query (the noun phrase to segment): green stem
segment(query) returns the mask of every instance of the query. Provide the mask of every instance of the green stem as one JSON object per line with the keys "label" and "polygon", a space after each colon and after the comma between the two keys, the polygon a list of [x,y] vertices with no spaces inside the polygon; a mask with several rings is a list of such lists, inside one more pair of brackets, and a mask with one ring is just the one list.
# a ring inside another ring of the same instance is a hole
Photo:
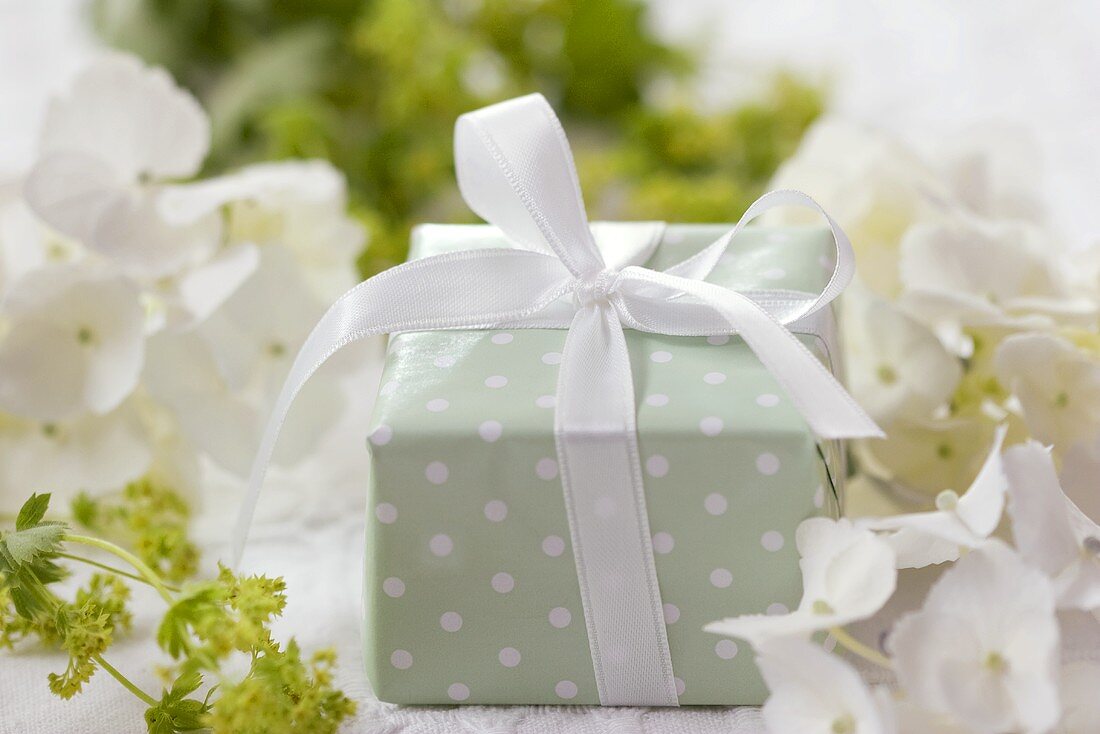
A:
{"label": "green stem", "polygon": [[872,663],[889,670],[893,668],[891,661],[881,653],[856,639],[842,627],[837,626],[829,629],[829,633],[835,638],[840,645],[852,653]]}
{"label": "green stem", "polygon": [[97,663],[121,684],[132,693],[151,707],[159,705],[157,701],[138,687],[112,666],[100,655],[98,654],[92,656]]}
{"label": "green stem", "polygon": [[[152,586],[152,583],[143,577],[88,558],[58,551],[57,555],[71,560],[81,562],[101,569],[117,575],[121,576]],[[179,593],[180,589],[178,587],[165,583],[164,587],[172,592]]]}
{"label": "green stem", "polygon": [[175,601],[168,589],[161,580],[158,575],[136,556],[115,544],[95,537],[73,534],[65,534],[62,539],[67,542],[77,543],[94,547],[112,554],[125,561],[133,567],[150,585],[154,587],[170,607]]}

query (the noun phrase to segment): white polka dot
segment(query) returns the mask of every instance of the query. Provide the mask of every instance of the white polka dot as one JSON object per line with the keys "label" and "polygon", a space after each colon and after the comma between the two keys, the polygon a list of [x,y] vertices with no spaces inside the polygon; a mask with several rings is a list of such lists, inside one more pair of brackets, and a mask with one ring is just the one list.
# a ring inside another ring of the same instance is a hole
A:
{"label": "white polka dot", "polygon": [[560,698],[567,699],[572,699],[577,695],[578,691],[576,684],[567,680],[559,681],[555,686],[555,692]]}
{"label": "white polka dot", "polygon": [[728,502],[724,495],[716,492],[710,494],[705,498],[704,503],[705,510],[710,514],[716,516],[724,514],[728,508]]}
{"label": "white polka dot", "polygon": [[765,279],[774,280],[778,280],[784,278],[786,275],[786,271],[782,268],[777,267],[766,270],[761,274]]}
{"label": "white polka dot", "polygon": [[784,544],[784,539],[782,533],[772,530],[764,533],[761,538],[761,544],[768,552],[776,552],[783,548]]}
{"label": "white polka dot", "polygon": [[709,437],[713,437],[719,435],[723,429],[724,423],[720,417],[710,416],[701,420],[699,424],[700,431],[705,435]]}
{"label": "white polka dot", "polygon": [[493,420],[489,420],[480,424],[478,428],[478,432],[481,438],[487,442],[493,443],[500,438],[502,434],[503,427],[500,422]]}
{"label": "white polka dot", "polygon": [[393,432],[392,428],[386,425],[379,425],[370,435],[369,439],[371,444],[378,446],[386,445],[390,442],[393,436]]}
{"label": "white polka dot", "polygon": [[680,618],[680,611],[678,607],[670,603],[665,603],[663,606],[663,613],[665,624],[673,624]]}
{"label": "white polka dot", "polygon": [[816,488],[813,497],[813,503],[816,508],[820,509],[824,506],[825,496],[824,487],[820,485]]}
{"label": "white polka dot", "polygon": [[399,649],[398,650],[394,650],[390,657],[391,665],[395,668],[402,670],[410,668],[413,663],[413,656],[407,651]]}
{"label": "white polka dot", "polygon": [[707,337],[707,343],[713,345],[718,346],[726,344],[730,341],[730,335],[714,335]]}
{"label": "white polka dot", "polygon": [[761,407],[773,407],[779,404],[779,395],[768,393],[764,393],[757,396],[755,400],[756,404]]}
{"label": "white polka dot", "polygon": [[561,364],[562,356],[560,352],[547,352],[542,356],[541,360],[544,364],[551,365]]}
{"label": "white polka dot", "polygon": [[563,607],[556,607],[549,612],[548,618],[551,625],[556,628],[561,629],[567,627],[571,621],[571,612],[567,609]]}
{"label": "white polka dot", "polygon": [[647,473],[654,477],[660,478],[666,476],[669,470],[669,462],[665,456],[656,454],[649,457],[646,461],[646,469]]}
{"label": "white polka dot", "polygon": [[432,461],[426,468],[425,475],[429,482],[436,485],[441,485],[447,481],[449,474],[448,467],[443,462],[437,461]]}
{"label": "white polka dot", "polygon": [[669,351],[659,350],[651,353],[650,358],[654,363],[666,363],[672,360],[672,355]]}
{"label": "white polka dot", "polygon": [[717,656],[722,659],[727,660],[734,658],[738,652],[738,645],[732,640],[724,639],[717,642],[714,649]]}
{"label": "white polka dot", "polygon": [[450,632],[455,632],[462,628],[463,622],[461,615],[456,612],[449,611],[440,616],[440,625],[443,630]]}
{"label": "white polka dot", "polygon": [[394,380],[389,380],[379,389],[379,394],[383,396],[388,396],[393,394],[399,387],[399,383]]}
{"label": "white polka dot", "polygon": [[704,382],[711,385],[718,385],[724,383],[727,378],[726,374],[719,372],[707,372],[703,378]]}
{"label": "white polka dot", "polygon": [[502,665],[509,668],[515,667],[521,662],[521,654],[515,648],[509,647],[505,647],[500,650],[498,654],[498,659],[501,664]]}
{"label": "white polka dot", "polygon": [[561,556],[565,549],[565,542],[560,536],[554,535],[545,537],[542,543],[542,551],[548,556],[553,557],[557,557]]}
{"label": "white polka dot", "polygon": [[501,388],[507,385],[508,381],[508,377],[498,375],[487,377],[484,383],[487,387],[495,389]]}
{"label": "white polka dot", "polygon": [[485,517],[492,522],[501,522],[507,517],[508,509],[505,502],[498,500],[492,500],[487,503],[484,508]]}
{"label": "white polka dot", "polygon": [[464,701],[468,699],[470,694],[469,688],[465,684],[459,683],[453,683],[448,688],[448,695],[452,700],[459,701]]}
{"label": "white polka dot", "polygon": [[491,343],[499,345],[503,345],[511,343],[514,338],[512,334],[508,333],[499,333],[493,335],[491,338]]}
{"label": "white polka dot", "polygon": [[758,472],[764,475],[774,475],[779,471],[780,463],[778,457],[771,453],[762,453],[757,457],[755,462]]}
{"label": "white polka dot", "polygon": [[382,587],[385,594],[392,598],[400,598],[405,592],[405,585],[403,581],[396,577],[389,577],[383,581]]}
{"label": "white polka dot", "polygon": [[430,400],[426,405],[427,410],[431,412],[442,412],[448,409],[450,403],[446,399],[440,398]]}
{"label": "white polka dot", "polygon": [[440,356],[434,359],[433,363],[436,367],[443,368],[448,368],[454,366],[456,362],[456,358],[448,355]]}
{"label": "white polka dot", "polygon": [[510,574],[503,572],[499,572],[492,577],[491,582],[491,586],[496,592],[504,594],[513,591],[515,584],[514,579]]}
{"label": "white polka dot", "polygon": [[393,505],[389,503],[381,503],[375,507],[375,514],[380,523],[387,524],[392,524],[397,520],[398,514],[397,508]]}
{"label": "white polka dot", "polygon": [[537,398],[535,402],[537,407],[547,409],[555,407],[556,403],[556,397],[553,395],[542,395]]}
{"label": "white polka dot", "polygon": [[718,588],[726,588],[730,586],[732,582],[732,574],[728,569],[722,568],[716,568],[710,574],[710,581],[712,585]]}
{"label": "white polka dot", "polygon": [[646,397],[645,401],[647,405],[654,407],[663,407],[669,404],[669,397],[664,394],[654,394]]}
{"label": "white polka dot", "polygon": [[653,535],[652,541],[654,552],[658,554],[669,554],[673,549],[675,544],[673,536],[666,532],[662,531]]}
{"label": "white polka dot", "polygon": [[558,465],[555,459],[547,457],[539,460],[536,465],[535,470],[538,477],[544,480],[553,480],[558,474]]}
{"label": "white polka dot", "polygon": [[766,610],[766,614],[774,616],[789,614],[789,609],[784,603],[776,602],[769,605]]}
{"label": "white polka dot", "polygon": [[429,544],[430,551],[437,557],[446,557],[452,552],[454,545],[452,540],[447,534],[437,534],[430,539]]}
{"label": "white polka dot", "polygon": [[677,696],[681,696],[685,693],[686,687],[684,682],[680,677],[675,677],[674,680]]}
{"label": "white polka dot", "polygon": [[608,496],[601,496],[596,501],[594,505],[594,510],[597,515],[602,518],[606,518],[611,517],[617,513],[617,506],[614,500]]}

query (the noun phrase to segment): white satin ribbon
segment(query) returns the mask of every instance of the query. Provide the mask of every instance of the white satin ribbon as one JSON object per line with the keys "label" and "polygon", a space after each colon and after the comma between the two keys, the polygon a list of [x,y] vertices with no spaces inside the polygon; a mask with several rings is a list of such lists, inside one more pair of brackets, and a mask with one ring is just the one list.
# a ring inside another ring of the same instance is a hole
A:
{"label": "white satin ribbon", "polygon": [[[239,563],[268,462],[290,405],[305,382],[333,354],[348,343],[371,335],[418,330],[514,328],[568,328],[559,374],[555,420],[555,440],[595,678],[603,705],[678,705],[653,557],[637,443],[633,383],[623,327],[671,335],[739,334],[783,388],[813,431],[824,439],[883,435],[829,372],[785,326],[818,312],[843,291],[854,273],[854,255],[845,234],[810,197],[795,191],[774,191],[755,201],[735,227],[695,256],[661,273],[635,265],[609,268],[592,238],[569,145],[557,118],[542,95],[528,95],[460,116],[455,129],[456,172],[462,194],[472,210],[501,230],[516,248],[453,252],[413,261],[385,271],[350,290],[330,308],[302,346],[271,415],[252,469],[233,539],[234,566]],[[703,282],[739,232],[763,211],[782,205],[809,207],[825,216],[838,248],[833,276],[819,295],[782,291],[738,292]]]}

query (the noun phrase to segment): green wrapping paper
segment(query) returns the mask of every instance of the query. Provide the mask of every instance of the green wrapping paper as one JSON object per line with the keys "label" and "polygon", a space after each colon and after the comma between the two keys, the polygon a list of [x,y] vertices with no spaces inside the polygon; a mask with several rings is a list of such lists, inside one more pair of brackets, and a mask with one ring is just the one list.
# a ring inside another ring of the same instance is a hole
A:
{"label": "green wrapping paper", "polygon": [[[381,700],[409,704],[599,704],[557,464],[553,432],[554,393],[565,330],[406,332],[392,337],[368,443],[372,455],[365,592],[365,644],[369,678]],[[702,631],[705,623],[737,614],[782,611],[796,606],[802,592],[794,530],[808,516],[838,513],[844,454],[835,442],[819,445],[807,425],[748,347],[738,337],[672,337],[627,330],[649,521],[679,702],[683,705],[761,704],[767,694],[747,646]],[[833,241],[827,229],[752,227],[741,233],[707,281],[740,290],[780,288],[819,292],[833,266]],[[496,229],[480,225],[426,225],[415,232],[411,258],[505,243]],[[727,230],[729,225],[670,225],[646,267],[661,270],[697,252]],[[798,337],[834,372],[840,370],[830,311]]]}

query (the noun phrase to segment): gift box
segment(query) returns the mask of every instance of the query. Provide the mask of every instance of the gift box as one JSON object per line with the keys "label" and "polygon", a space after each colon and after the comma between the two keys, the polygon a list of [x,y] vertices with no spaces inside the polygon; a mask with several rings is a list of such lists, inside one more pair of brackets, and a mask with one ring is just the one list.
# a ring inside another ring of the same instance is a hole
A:
{"label": "gift box", "polygon": [[[402,332],[391,339],[368,444],[372,455],[365,592],[365,645],[370,679],[380,699],[396,703],[599,704],[554,442],[552,410],[565,331],[546,329]],[[739,336],[677,337],[627,330],[646,503],[670,653],[679,704],[761,704],[766,693],[748,647],[703,631],[704,624],[731,615],[780,611],[797,606],[802,591],[794,530],[808,516],[837,513],[843,458],[835,441],[819,443],[773,378]],[[741,232],[707,280],[732,289],[820,292],[833,269],[833,241],[828,229],[751,227]],[[410,256],[416,258],[473,247],[507,247],[498,230],[481,225],[428,226],[415,230]],[[726,225],[669,225],[646,265],[659,271],[694,254],[730,228]],[[830,310],[792,330],[831,369],[840,369]],[[594,225],[598,243],[614,239],[614,225]]]}
{"label": "gift box", "polygon": [[[250,478],[233,546],[238,561],[278,433],[298,390],[342,346],[370,335],[392,335],[369,442],[372,454],[365,590],[365,648],[370,677],[380,699],[401,703],[675,705],[761,703],[765,690],[748,652],[702,631],[707,622],[738,614],[783,612],[801,596],[794,530],[807,516],[838,512],[844,456],[836,440],[882,434],[840,384],[832,304],[854,274],[853,249],[838,226],[810,197],[795,191],[772,191],[754,202],[734,227],[588,222],[566,134],[545,99],[531,94],[463,115],[455,126],[456,173],[463,198],[490,226],[424,226],[415,231],[411,260],[355,286],[330,308],[301,347],[269,419]],[[754,219],[777,205],[810,208],[823,216],[827,230],[745,228]]]}

